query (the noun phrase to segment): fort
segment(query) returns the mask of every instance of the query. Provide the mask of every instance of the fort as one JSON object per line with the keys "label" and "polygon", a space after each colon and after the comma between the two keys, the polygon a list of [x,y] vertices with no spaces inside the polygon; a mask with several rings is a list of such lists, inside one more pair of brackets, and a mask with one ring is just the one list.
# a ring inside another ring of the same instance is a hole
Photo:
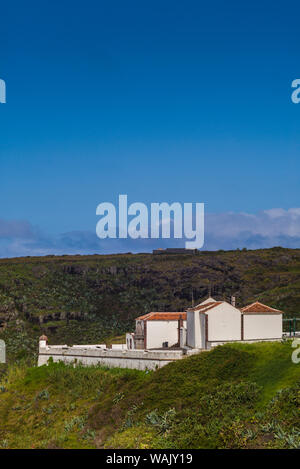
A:
{"label": "fort", "polygon": [[235,297],[231,297],[231,302],[219,301],[209,297],[194,307],[188,309],[184,312],[150,312],[136,318],[136,327],[134,332],[127,332],[125,344],[112,344],[110,349],[105,344],[83,345],[48,345],[48,340],[45,335],[41,336],[39,342],[39,355],[38,362],[39,366],[47,364],[49,359],[55,362],[78,363],[89,366],[98,364],[109,367],[130,368],[142,370],[155,370],[176,360],[182,359],[187,356],[203,352],[219,345],[235,342],[242,342],[247,343],[263,341],[281,341],[283,336],[283,312],[263,304],[257,301],[241,308],[236,307]]}

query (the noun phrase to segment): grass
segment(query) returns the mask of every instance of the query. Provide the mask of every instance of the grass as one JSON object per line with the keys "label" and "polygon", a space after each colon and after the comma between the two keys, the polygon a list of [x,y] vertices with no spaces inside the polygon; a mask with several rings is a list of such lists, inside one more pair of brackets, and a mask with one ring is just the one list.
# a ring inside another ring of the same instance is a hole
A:
{"label": "grass", "polygon": [[113,344],[125,344],[126,342],[126,334],[121,334],[123,335],[114,336],[116,335],[110,335],[110,336],[105,338],[103,342],[108,346],[109,346]]}
{"label": "grass", "polygon": [[295,366],[291,359],[291,354],[293,350],[291,347],[291,341],[287,340],[286,342],[280,343],[265,343],[261,342],[254,345],[246,344],[234,344],[231,346],[238,349],[241,347],[246,351],[254,355],[255,367],[249,373],[248,377],[262,387],[261,405],[265,405],[271,398],[278,389],[282,389],[292,385],[299,377],[299,367]]}
{"label": "grass", "polygon": [[29,368],[25,365],[10,366],[0,385],[0,447],[9,448],[230,448],[291,448],[300,446],[300,366],[291,362],[291,341],[282,343],[233,344],[219,347],[209,352],[205,352],[172,363],[155,372],[97,367],[85,367],[50,363],[46,366]]}

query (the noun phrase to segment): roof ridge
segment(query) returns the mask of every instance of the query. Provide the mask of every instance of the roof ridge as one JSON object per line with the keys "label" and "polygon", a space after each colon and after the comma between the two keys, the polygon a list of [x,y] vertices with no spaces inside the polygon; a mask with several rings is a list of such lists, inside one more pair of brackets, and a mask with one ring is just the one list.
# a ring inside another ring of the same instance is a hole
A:
{"label": "roof ridge", "polygon": [[207,303],[203,305],[199,305],[192,308],[188,308],[187,311],[199,311],[203,312],[209,309],[211,309],[217,306],[218,306],[223,303],[227,303],[224,301],[215,301],[213,302]]}
{"label": "roof ridge", "polygon": [[[166,318],[169,316],[171,320],[171,315],[180,317],[181,316],[185,317],[186,316],[186,312],[185,311],[175,312],[171,311],[173,312],[151,312],[141,316],[137,317],[136,320],[149,320],[153,317],[157,315],[158,317],[160,316],[164,318]],[[172,318],[172,319],[177,320],[176,318]]]}
{"label": "roof ridge", "polygon": [[241,310],[248,308],[249,308],[257,303],[257,302],[258,301],[254,302],[241,308]]}
{"label": "roof ridge", "polygon": [[[282,311],[280,310],[267,305],[259,301],[256,301],[252,303],[241,308],[241,312],[255,312],[250,310],[257,305],[259,307],[260,307],[266,311],[264,312],[275,312],[282,313]],[[258,311],[256,312],[261,312],[262,311]]]}

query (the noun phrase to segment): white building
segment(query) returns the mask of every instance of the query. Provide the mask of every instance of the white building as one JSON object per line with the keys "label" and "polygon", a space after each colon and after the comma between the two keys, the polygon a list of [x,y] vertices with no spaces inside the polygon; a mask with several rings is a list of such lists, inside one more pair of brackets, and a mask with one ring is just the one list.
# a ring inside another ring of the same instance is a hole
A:
{"label": "white building", "polygon": [[180,345],[180,332],[183,328],[185,331],[187,326],[186,319],[186,312],[152,312],[136,318],[136,329],[135,333],[130,333],[126,335],[127,349],[157,349],[165,347],[166,348],[172,347]]}
{"label": "white building", "polygon": [[255,302],[241,309],[243,324],[243,332],[242,339],[246,341],[257,340],[272,340],[281,339],[283,331],[282,328],[282,318],[283,312],[279,310],[270,307],[258,302]]}
{"label": "white building", "polygon": [[282,312],[257,302],[240,309],[224,301],[217,301],[212,298],[209,298],[193,308],[187,309],[187,320],[186,343],[187,347],[202,349],[209,349],[214,346],[230,342],[243,341],[280,340],[282,337]]}
{"label": "white building", "polygon": [[189,308],[186,312],[152,312],[136,318],[136,328],[135,333],[126,334],[126,341],[127,349],[132,350],[168,348],[176,346],[198,349],[206,349],[229,342],[247,341],[278,340],[282,339],[282,312],[258,302],[253,303],[240,309],[225,301],[217,301],[210,297],[193,308]]}

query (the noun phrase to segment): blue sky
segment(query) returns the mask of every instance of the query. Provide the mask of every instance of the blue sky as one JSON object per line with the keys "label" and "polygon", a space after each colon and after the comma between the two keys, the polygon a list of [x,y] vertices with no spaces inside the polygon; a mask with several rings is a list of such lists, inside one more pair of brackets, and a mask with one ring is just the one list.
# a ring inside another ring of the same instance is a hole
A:
{"label": "blue sky", "polygon": [[[291,102],[291,81],[300,77],[300,7],[298,2],[172,1],[41,1],[11,1],[1,5],[0,48],[0,76],[7,84],[7,104],[0,104],[0,256],[72,252],[105,252],[111,249],[95,240],[96,206],[105,201],[117,202],[118,194],[128,194],[129,202],[205,202],[209,223],[204,248],[269,247],[275,243],[300,248],[300,212],[290,210],[300,207],[300,106]],[[152,248],[151,242],[145,248],[135,240],[135,245],[115,245],[112,250],[141,250]],[[220,221],[234,228],[225,243]],[[245,213],[254,215],[256,221],[243,228]],[[279,209],[275,232],[273,209]]]}

